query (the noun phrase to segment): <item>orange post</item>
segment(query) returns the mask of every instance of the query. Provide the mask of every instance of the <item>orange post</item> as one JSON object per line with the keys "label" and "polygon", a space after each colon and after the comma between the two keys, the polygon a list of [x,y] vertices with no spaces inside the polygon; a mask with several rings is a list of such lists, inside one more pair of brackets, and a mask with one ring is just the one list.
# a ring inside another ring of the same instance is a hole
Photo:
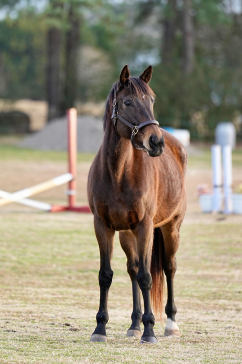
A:
{"label": "orange post", "polygon": [[68,182],[68,188],[67,192],[68,198],[68,205],[66,206],[52,205],[50,211],[53,212],[69,211],[83,213],[91,213],[89,206],[76,206],[76,184],[77,170],[76,166],[77,158],[77,112],[75,108],[70,108],[72,109],[67,110],[68,132],[68,172],[73,176],[72,180]]}
{"label": "orange post", "polygon": [[77,112],[75,108],[72,108],[67,111],[68,125],[68,172],[72,174],[73,178],[68,184],[68,188],[67,192],[68,198],[68,208],[71,209],[76,205],[76,176],[77,172],[76,168],[77,152]]}

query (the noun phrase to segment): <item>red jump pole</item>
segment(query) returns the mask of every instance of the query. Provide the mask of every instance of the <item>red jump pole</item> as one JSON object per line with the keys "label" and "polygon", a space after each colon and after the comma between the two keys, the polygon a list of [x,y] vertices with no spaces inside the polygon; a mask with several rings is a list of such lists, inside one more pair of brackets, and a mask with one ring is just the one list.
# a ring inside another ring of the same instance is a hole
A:
{"label": "red jump pole", "polygon": [[76,167],[77,153],[77,112],[75,108],[72,108],[67,111],[68,127],[68,172],[72,174],[73,178],[68,184],[68,188],[67,192],[68,198],[68,208],[71,209],[75,207],[76,203],[76,179],[77,171]]}

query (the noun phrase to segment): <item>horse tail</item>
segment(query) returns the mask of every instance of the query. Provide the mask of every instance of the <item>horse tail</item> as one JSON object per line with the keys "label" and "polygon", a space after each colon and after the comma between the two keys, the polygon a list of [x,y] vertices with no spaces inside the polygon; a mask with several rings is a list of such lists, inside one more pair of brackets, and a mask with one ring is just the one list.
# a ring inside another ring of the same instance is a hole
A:
{"label": "horse tail", "polygon": [[152,285],[151,292],[151,298],[153,305],[155,315],[160,319],[162,318],[163,304],[163,282],[164,278],[163,271],[163,256],[164,244],[162,232],[160,228],[155,228],[154,230],[153,247],[152,249],[151,266]]}

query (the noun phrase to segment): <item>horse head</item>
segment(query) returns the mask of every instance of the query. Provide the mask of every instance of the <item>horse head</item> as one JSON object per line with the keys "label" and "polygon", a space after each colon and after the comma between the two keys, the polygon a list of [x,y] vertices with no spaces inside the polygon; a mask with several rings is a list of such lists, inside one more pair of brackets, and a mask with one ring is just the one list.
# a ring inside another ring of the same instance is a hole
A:
{"label": "horse head", "polygon": [[121,70],[120,79],[113,87],[112,114],[111,118],[112,118],[116,131],[120,137],[131,139],[132,144],[134,148],[145,151],[152,157],[158,156],[162,153],[164,145],[164,139],[158,121],[155,120],[153,110],[155,99],[155,95],[149,85],[152,74],[152,67],[150,66],[138,77],[130,77],[130,73],[127,65]]}

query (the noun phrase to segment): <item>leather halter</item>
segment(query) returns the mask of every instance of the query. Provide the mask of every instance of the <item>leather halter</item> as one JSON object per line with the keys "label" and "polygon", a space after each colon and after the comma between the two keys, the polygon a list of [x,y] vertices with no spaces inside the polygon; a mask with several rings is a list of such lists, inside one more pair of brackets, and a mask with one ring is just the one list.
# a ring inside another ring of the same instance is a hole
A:
{"label": "leather halter", "polygon": [[148,125],[153,125],[151,124],[158,125],[159,127],[159,122],[156,120],[148,120],[141,123],[137,125],[133,124],[123,117],[118,113],[117,100],[115,95],[112,107],[112,114],[111,118],[114,124],[114,127],[116,127],[117,120],[121,121],[121,122],[127,126],[132,130],[131,135],[131,140],[132,140],[134,136],[138,133],[140,129]]}

